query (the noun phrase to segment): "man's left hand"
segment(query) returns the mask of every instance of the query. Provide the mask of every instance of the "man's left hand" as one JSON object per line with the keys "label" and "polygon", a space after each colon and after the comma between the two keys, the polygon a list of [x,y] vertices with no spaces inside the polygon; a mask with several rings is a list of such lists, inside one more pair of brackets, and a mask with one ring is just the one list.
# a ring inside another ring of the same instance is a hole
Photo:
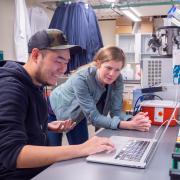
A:
{"label": "man's left hand", "polygon": [[53,121],[49,123],[48,124],[48,130],[50,130],[50,131],[58,133],[65,132],[69,131],[75,127],[76,123],[71,120],[66,120],[62,121],[58,120],[60,121],[56,120],[58,121]]}

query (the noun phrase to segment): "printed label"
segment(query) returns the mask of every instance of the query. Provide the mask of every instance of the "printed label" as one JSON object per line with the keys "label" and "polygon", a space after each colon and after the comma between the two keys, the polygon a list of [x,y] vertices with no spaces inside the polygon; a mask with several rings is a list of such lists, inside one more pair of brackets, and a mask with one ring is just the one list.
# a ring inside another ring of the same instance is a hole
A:
{"label": "printed label", "polygon": [[154,118],[154,122],[163,122],[164,110],[164,108],[156,107],[155,109]]}

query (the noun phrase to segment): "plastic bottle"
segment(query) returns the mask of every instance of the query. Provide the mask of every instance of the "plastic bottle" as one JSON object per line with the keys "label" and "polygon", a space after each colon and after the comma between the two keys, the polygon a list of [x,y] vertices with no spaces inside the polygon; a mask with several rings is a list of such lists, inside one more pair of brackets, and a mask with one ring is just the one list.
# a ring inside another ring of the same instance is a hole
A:
{"label": "plastic bottle", "polygon": [[127,113],[125,114],[127,114],[131,113],[133,109],[131,108],[133,108],[132,103],[131,92],[126,92],[123,97],[123,111]]}
{"label": "plastic bottle", "polygon": [[134,71],[131,66],[131,64],[127,64],[126,68],[126,72],[127,80],[133,80],[134,78]]}
{"label": "plastic bottle", "polygon": [[140,80],[141,76],[141,74],[140,65],[138,63],[135,68],[135,78],[136,80]]}

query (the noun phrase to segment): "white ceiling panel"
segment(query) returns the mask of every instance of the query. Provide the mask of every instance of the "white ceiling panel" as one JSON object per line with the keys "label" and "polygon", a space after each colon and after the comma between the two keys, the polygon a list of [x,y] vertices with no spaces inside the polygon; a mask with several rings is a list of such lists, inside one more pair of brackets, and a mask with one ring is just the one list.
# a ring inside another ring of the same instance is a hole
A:
{"label": "white ceiling panel", "polygon": [[141,16],[156,16],[167,15],[167,13],[171,7],[170,5],[164,5],[162,6],[149,6],[139,7],[135,8],[139,13]]}

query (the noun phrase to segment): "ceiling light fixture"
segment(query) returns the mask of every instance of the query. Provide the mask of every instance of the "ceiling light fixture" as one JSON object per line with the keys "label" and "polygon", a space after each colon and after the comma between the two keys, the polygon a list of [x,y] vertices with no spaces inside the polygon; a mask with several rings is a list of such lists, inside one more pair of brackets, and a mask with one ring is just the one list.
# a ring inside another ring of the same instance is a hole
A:
{"label": "ceiling light fixture", "polygon": [[180,9],[176,8],[178,7],[173,6],[168,12],[168,17],[170,18],[167,18],[171,21],[170,22],[179,27],[180,27]]}
{"label": "ceiling light fixture", "polygon": [[109,2],[113,3],[117,0],[106,0]]}
{"label": "ceiling light fixture", "polygon": [[143,15],[138,12],[140,11],[137,11],[137,9],[133,7],[128,8],[137,16],[140,17]]}
{"label": "ceiling light fixture", "polygon": [[140,18],[134,13],[129,9],[121,9],[122,12],[133,21],[136,22],[141,21],[141,18]]}
{"label": "ceiling light fixture", "polygon": [[172,17],[171,19],[171,23],[172,23],[177,26],[180,27],[180,20],[179,22],[176,18]]}

